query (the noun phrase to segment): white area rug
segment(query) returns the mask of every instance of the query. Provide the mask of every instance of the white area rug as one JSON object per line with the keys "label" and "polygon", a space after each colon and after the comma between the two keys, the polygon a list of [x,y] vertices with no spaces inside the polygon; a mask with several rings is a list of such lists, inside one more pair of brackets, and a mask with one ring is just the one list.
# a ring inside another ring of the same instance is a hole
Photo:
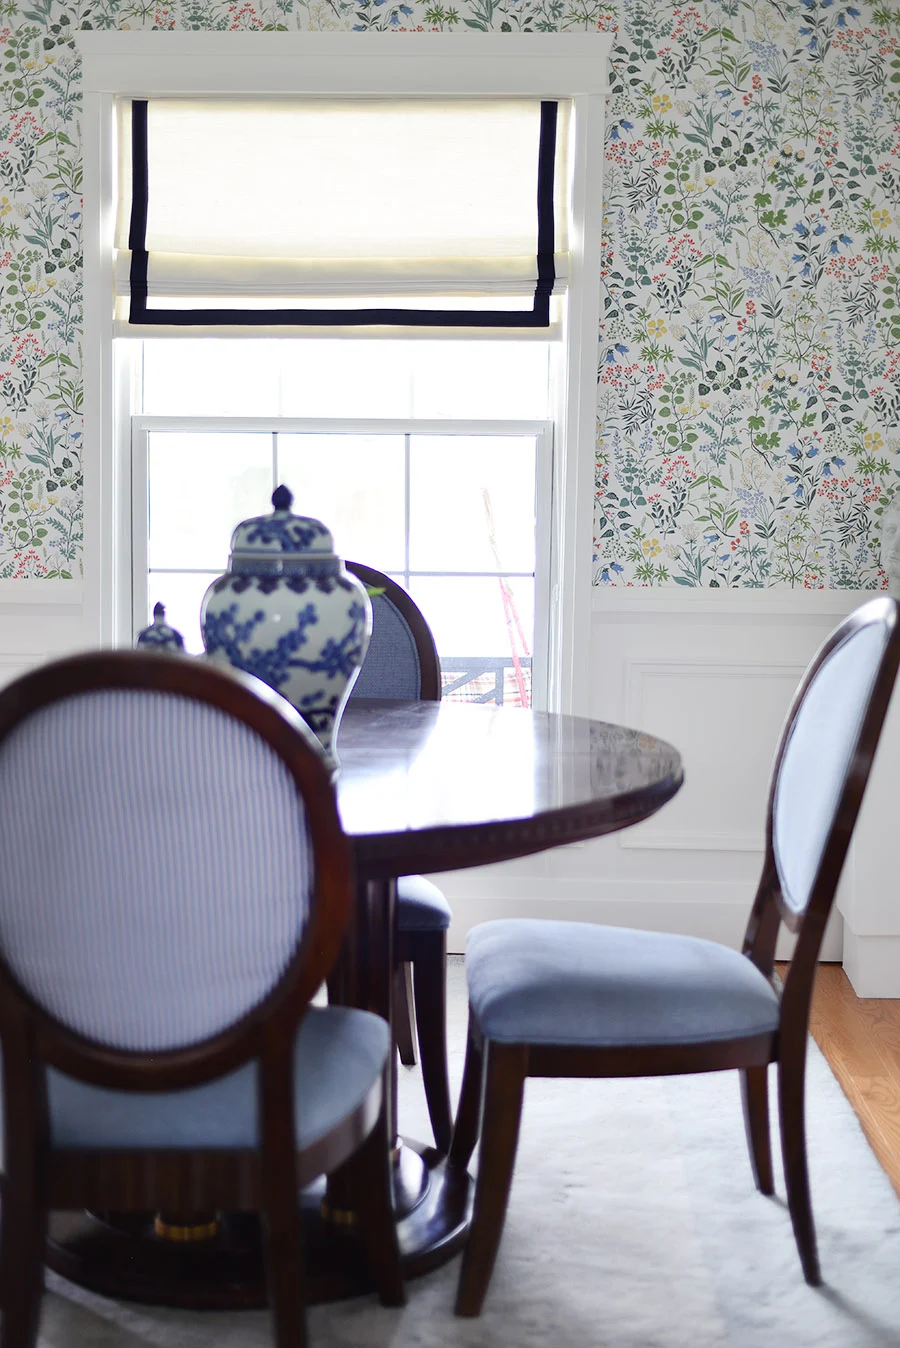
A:
{"label": "white area rug", "polygon": [[[386,1310],[369,1297],[310,1310],[313,1348],[682,1348],[900,1348],[900,1202],[870,1151],[848,1102],[814,1045],[808,1073],[811,1177],[825,1287],[811,1290],[803,1281],[778,1172],[776,1200],[763,1198],[754,1188],[747,1159],[736,1073],[677,1079],[598,1082],[530,1081],[527,1085],[520,1151],[505,1233],[484,1313],[479,1320],[455,1320],[452,1311],[459,1260],[408,1285],[409,1303],[403,1310]],[[269,1318],[262,1312],[192,1313],[113,1303],[83,1292],[50,1274],[42,1324],[41,1348],[269,1348],[272,1340]],[[452,1085],[458,1088],[465,1034],[465,988],[461,959],[451,967]],[[409,1136],[430,1138],[417,1072],[402,1070],[401,1119]]]}

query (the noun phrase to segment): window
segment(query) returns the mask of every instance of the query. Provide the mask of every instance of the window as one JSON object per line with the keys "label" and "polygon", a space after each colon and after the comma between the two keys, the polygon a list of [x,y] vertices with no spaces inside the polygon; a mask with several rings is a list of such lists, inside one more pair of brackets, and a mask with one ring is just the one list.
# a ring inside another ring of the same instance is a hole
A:
{"label": "window", "polygon": [[[554,297],[549,329],[522,329],[518,342],[547,344],[550,402],[531,429],[522,408],[501,417],[477,417],[452,404],[424,427],[418,409],[408,409],[389,431],[402,439],[403,472],[413,479],[417,459],[434,461],[437,442],[476,457],[476,438],[504,445],[504,454],[535,454],[539,528],[533,564],[540,607],[534,639],[546,647],[547,705],[558,710],[586,710],[599,286],[603,98],[608,37],[602,34],[498,35],[418,35],[401,43],[373,34],[280,33],[254,34],[96,32],[79,34],[83,70],[85,161],[85,437],[95,456],[86,502],[86,591],[100,640],[130,642],[133,632],[131,418],[142,409],[139,366],[151,343],[120,339],[110,297],[116,293],[116,105],[122,99],[323,99],[534,100],[567,104],[571,117],[560,175],[569,221],[565,293]],[[266,426],[274,465],[305,435],[345,437],[383,432],[376,396],[365,411],[366,428],[348,424],[347,416],[279,405],[280,426]],[[521,577],[503,556],[482,575],[455,576],[449,563],[415,566],[416,510],[410,485],[405,563],[395,572],[413,585],[464,580],[524,579],[533,563],[523,563]],[[465,349],[480,342],[483,354],[505,343],[511,334],[500,323],[440,314],[440,321],[408,324],[440,356],[449,329]],[[328,328],[342,355],[360,338],[373,353],[387,332],[371,312]],[[150,477],[135,484],[139,510],[153,491],[154,457],[165,448],[152,435],[207,433],[210,426],[142,425]],[[221,338],[208,344],[220,359],[222,384],[237,345]],[[311,324],[283,328],[282,355],[299,335],[316,336]],[[546,420],[553,421],[553,462],[544,477],[540,466],[546,458]],[[215,434],[256,434],[241,407],[242,427],[219,427]],[[192,339],[216,334],[205,320],[187,329]],[[193,408],[190,416],[222,417],[222,411]],[[268,344],[257,323],[254,338],[261,349]],[[163,300],[170,281],[162,280],[156,292]],[[312,364],[322,354],[310,343]],[[147,543],[154,545],[153,516]],[[392,293],[387,280],[378,296]]]}

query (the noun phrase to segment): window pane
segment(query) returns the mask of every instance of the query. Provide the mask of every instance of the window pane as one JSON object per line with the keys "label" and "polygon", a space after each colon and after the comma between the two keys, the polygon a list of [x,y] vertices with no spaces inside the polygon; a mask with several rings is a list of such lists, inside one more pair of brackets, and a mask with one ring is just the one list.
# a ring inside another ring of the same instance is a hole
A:
{"label": "window pane", "polygon": [[415,571],[535,571],[535,437],[465,436],[412,436],[411,443],[410,492],[410,568]]}
{"label": "window pane", "polygon": [[203,645],[200,633],[200,607],[204,592],[220,572],[178,574],[151,572],[149,578],[149,603],[147,616],[137,615],[138,626],[142,627],[151,621],[153,605],[162,601],[166,610],[166,622],[180,632],[184,638],[186,650],[192,654],[203,654]]}
{"label": "window pane", "polygon": [[487,658],[476,661],[449,658],[442,668],[442,699],[448,701],[525,707],[532,708],[532,657],[523,657],[515,661],[511,659]]}
{"label": "window pane", "polygon": [[431,628],[441,656],[509,656],[514,647],[520,653],[530,655],[534,642],[533,581],[529,579],[505,579],[510,595],[505,603],[500,578],[457,578],[411,577],[410,592],[423,612]]}
{"label": "window pane", "polygon": [[480,418],[545,419],[549,414],[548,378],[550,343],[527,341],[296,339],[153,339],[143,342],[143,412],[153,415],[243,415],[250,416]]}
{"label": "window pane", "polygon": [[412,375],[412,416],[423,418],[480,419],[484,418],[545,419],[549,411],[549,344],[541,342],[463,341],[420,341],[409,344]]}
{"label": "window pane", "polygon": [[411,404],[411,371],[406,342],[326,339],[276,342],[281,373],[281,416],[364,418],[409,416]]}
{"label": "window pane", "polygon": [[148,436],[149,514],[149,565],[153,567],[226,569],[231,532],[245,518],[270,512],[273,483],[272,435],[265,433],[201,433],[153,432]]}
{"label": "window pane", "polygon": [[275,416],[279,414],[279,341],[265,339],[234,341],[214,339],[156,339],[143,342],[143,412],[148,415]]}
{"label": "window pane", "polygon": [[442,665],[443,683],[459,682],[462,686],[450,696],[463,700],[496,700],[495,692],[505,701],[521,705],[530,705],[531,667],[534,625],[534,588],[531,579],[472,578],[411,578],[410,591],[432,628]]}
{"label": "window pane", "polygon": [[278,477],[294,493],[293,511],[320,519],[333,533],[337,555],[390,572],[404,566],[404,436],[398,435],[328,434],[278,434]]}

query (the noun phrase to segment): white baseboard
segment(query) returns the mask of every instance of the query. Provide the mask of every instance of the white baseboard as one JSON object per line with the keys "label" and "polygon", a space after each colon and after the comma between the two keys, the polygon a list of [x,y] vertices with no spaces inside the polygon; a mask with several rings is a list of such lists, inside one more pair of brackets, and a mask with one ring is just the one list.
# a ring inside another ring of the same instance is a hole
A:
{"label": "white baseboard", "polygon": [[860,936],[845,925],[843,963],[844,969],[857,995],[862,998],[900,998],[900,936]]}

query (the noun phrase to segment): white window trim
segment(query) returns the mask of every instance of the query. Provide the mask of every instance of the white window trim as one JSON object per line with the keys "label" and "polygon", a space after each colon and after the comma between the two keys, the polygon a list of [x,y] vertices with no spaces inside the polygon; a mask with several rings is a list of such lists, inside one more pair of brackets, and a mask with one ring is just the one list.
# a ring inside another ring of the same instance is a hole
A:
{"label": "white window trim", "polygon": [[128,433],[130,365],[113,339],[114,101],[117,96],[150,97],[169,94],[352,95],[520,95],[572,99],[569,291],[564,304],[563,351],[554,392],[557,435],[553,480],[548,705],[552,711],[588,714],[597,359],[600,313],[603,135],[610,35],[601,33],[544,34],[420,34],[390,38],[380,34],[298,32],[265,34],[118,32],[77,33],[82,62],[84,171],[85,617],[88,639],[104,646],[129,643],[131,601],[130,486],[123,462]]}

